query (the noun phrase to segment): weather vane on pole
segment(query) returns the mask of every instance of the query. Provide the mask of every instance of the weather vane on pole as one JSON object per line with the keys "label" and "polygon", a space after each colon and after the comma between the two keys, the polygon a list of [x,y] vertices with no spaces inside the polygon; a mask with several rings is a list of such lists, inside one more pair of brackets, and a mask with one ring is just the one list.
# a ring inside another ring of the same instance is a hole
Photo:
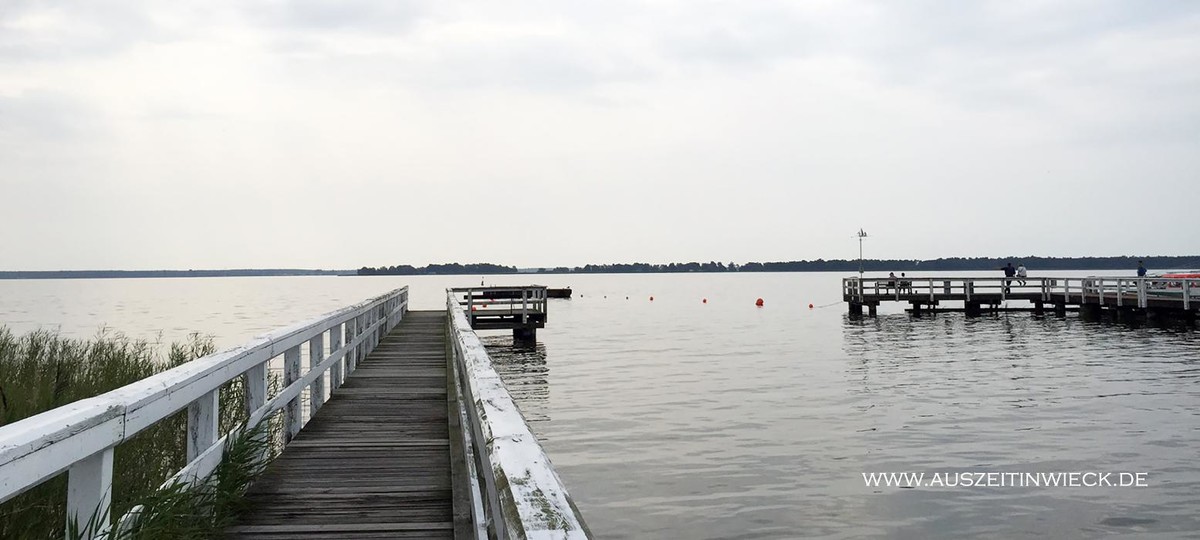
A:
{"label": "weather vane on pole", "polygon": [[863,239],[868,236],[861,227],[857,234],[859,240],[860,248],[859,266],[860,282],[863,276],[864,271],[863,264],[863,249],[862,247]]}

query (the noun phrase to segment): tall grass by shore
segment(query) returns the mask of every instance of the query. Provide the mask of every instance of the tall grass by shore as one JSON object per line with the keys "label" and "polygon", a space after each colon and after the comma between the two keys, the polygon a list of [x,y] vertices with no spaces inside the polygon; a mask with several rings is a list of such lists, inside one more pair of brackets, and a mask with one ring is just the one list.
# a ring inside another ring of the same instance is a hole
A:
{"label": "tall grass by shore", "polygon": [[[52,332],[36,331],[17,337],[6,327],[0,327],[0,426],[79,400],[98,395],[212,353],[215,348],[211,339],[193,334],[186,342],[173,344],[165,356],[159,353],[156,344],[132,339],[116,332],[102,332],[92,340],[69,339]],[[135,505],[150,501],[171,501],[186,500],[164,494],[158,489],[164,481],[186,464],[186,412],[182,411],[138,434],[115,449],[112,516],[120,516]],[[0,539],[61,539],[64,533],[67,477],[64,473],[0,505]],[[245,420],[242,381],[238,378],[220,390],[220,432],[224,434]],[[223,474],[236,476],[244,473],[225,467]]]}

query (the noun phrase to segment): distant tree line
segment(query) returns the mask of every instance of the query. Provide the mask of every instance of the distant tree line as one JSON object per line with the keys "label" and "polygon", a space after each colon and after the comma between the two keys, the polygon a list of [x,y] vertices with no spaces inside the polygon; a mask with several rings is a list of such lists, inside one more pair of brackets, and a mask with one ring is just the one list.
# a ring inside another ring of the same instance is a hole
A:
{"label": "distant tree line", "polygon": [[353,275],[354,271],[346,270],[277,269],[229,269],[225,270],[76,270],[54,271],[0,271],[0,279],[84,279],[107,278],[167,278],[190,277],[238,277],[285,276],[344,275]]}
{"label": "distant tree line", "polygon": [[[926,260],[886,259],[863,259],[863,269],[870,272],[965,271],[996,270],[1010,262],[1015,265],[1023,264],[1032,271],[1041,270],[1133,270],[1141,259],[1149,269],[1189,269],[1200,268],[1200,256],[1042,257],[1030,256],[1014,257],[997,258],[982,257],[972,258],[955,257]],[[725,263],[715,261],[660,264],[640,263],[590,264],[579,267],[538,268],[535,273],[548,274],[587,273],[672,273],[695,272],[857,272],[860,266],[857,259],[818,259],[813,261]],[[364,267],[358,270],[358,275],[519,274],[517,267],[480,263],[467,265],[453,264],[441,264],[418,267],[407,265],[374,268]]]}
{"label": "distant tree line", "polygon": [[432,264],[422,267],[415,267],[411,265],[405,265],[374,267],[362,267],[357,271],[357,275],[450,275],[473,274],[487,275],[492,274],[513,274],[518,273],[518,268],[487,263],[460,264],[456,263]]}

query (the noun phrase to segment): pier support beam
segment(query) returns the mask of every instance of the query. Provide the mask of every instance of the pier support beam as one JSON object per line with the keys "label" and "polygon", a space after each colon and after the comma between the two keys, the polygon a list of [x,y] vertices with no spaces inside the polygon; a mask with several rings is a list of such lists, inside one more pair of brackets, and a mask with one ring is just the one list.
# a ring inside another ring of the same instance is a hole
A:
{"label": "pier support beam", "polygon": [[514,345],[520,347],[529,347],[531,348],[536,346],[536,328],[532,327],[526,327],[524,328],[517,328],[513,329],[513,333]]}
{"label": "pier support beam", "polygon": [[861,318],[863,314],[863,305],[855,302],[849,302],[848,307],[848,312],[851,317],[857,317]]}
{"label": "pier support beam", "polygon": [[1039,301],[1034,301],[1034,315],[1044,315],[1045,311],[1044,307],[1044,303]]}
{"label": "pier support beam", "polygon": [[981,315],[981,304],[976,302],[967,302],[964,304],[966,316],[971,317],[977,317]]}
{"label": "pier support beam", "polygon": [[1054,305],[1054,312],[1055,316],[1060,318],[1065,317],[1066,313],[1066,304],[1061,302]]}
{"label": "pier support beam", "polygon": [[877,317],[877,304],[869,304],[868,307],[868,312],[869,316],[873,318]]}

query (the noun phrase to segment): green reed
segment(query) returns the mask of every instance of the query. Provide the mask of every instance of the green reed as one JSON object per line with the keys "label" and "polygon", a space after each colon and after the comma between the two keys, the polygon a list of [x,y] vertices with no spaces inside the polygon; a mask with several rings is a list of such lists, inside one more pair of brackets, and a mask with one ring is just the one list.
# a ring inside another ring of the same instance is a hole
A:
{"label": "green reed", "polygon": [[[69,339],[52,332],[36,331],[18,337],[5,327],[0,327],[0,426],[82,399],[95,396],[178,366],[213,352],[215,348],[211,338],[193,334],[183,343],[172,344],[165,357],[159,354],[155,345],[142,340],[132,340],[119,333],[103,331],[92,340]],[[168,478],[186,464],[186,411],[181,411],[141,432],[115,448],[112,512],[115,519],[133,507],[164,496],[159,488]],[[67,474],[61,474],[0,505],[0,539],[54,539],[64,537]],[[245,421],[244,390],[240,377],[220,389],[220,432],[224,434]],[[215,509],[233,509],[231,505],[210,505],[191,498],[195,505],[188,511],[195,514]],[[258,469],[243,467],[231,473],[228,467],[238,467],[240,463],[234,460],[220,470],[226,475],[257,474]],[[222,498],[238,490],[221,488]],[[179,506],[160,505],[156,507],[183,509]]]}

